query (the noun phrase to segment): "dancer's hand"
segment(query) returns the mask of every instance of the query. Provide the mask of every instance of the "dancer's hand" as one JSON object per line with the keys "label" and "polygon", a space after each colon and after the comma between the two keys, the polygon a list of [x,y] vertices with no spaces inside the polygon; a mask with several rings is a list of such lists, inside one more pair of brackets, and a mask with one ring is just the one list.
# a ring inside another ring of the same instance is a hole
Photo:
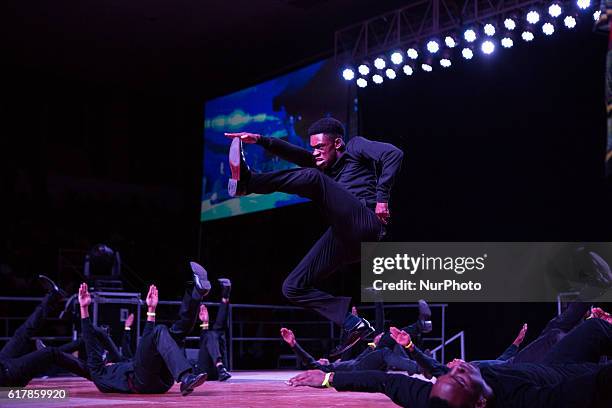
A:
{"label": "dancer's hand", "polygon": [[318,363],[322,365],[329,365],[330,363],[330,361],[329,360],[325,358],[320,358],[322,359],[317,360]]}
{"label": "dancer's hand", "polygon": [[522,327],[519,333],[513,343],[515,346],[519,347],[522,342],[523,342],[526,335],[528,329],[528,325],[525,323]]}
{"label": "dancer's hand", "polygon": [[280,332],[282,337],[285,342],[289,344],[290,347],[295,347],[296,343],[296,341],[294,333],[289,329],[285,328],[281,328]]}
{"label": "dancer's hand", "polygon": [[388,224],[388,220],[390,219],[390,214],[388,206],[388,203],[381,202],[377,202],[375,209],[375,213],[379,220],[384,224]]}
{"label": "dancer's hand", "polygon": [[411,338],[409,334],[403,330],[400,330],[395,327],[391,327],[390,330],[391,337],[399,344],[404,347],[408,346],[411,342]]}
{"label": "dancer's hand", "polygon": [[325,378],[325,372],[318,370],[308,370],[308,371],[301,373],[287,381],[288,385],[295,386],[307,386],[319,388],[322,388],[322,384]]}
{"label": "dancer's hand", "polygon": [[154,312],[156,307],[158,303],[158,291],[155,285],[151,285],[148,292],[146,299],[146,303],[148,307],[150,312]]}
{"label": "dancer's hand", "polygon": [[133,323],[134,319],[134,314],[132,313],[130,313],[125,321],[124,327],[125,326],[127,328],[131,327]]}
{"label": "dancer's hand", "polygon": [[465,362],[464,360],[460,359],[454,359],[448,363],[447,364],[447,368],[451,369],[456,366],[460,365],[460,364]]}
{"label": "dancer's hand", "polygon": [[85,308],[89,306],[91,303],[91,296],[89,292],[88,291],[88,287],[86,283],[82,283],[80,286],[78,294],[78,298],[81,308]]}
{"label": "dancer's hand", "polygon": [[200,304],[199,315],[199,319],[204,323],[209,323],[209,314],[206,306],[202,304],[201,306]]}
{"label": "dancer's hand", "polygon": [[232,139],[238,137],[240,138],[242,142],[249,144],[253,144],[258,142],[257,141],[261,138],[261,135],[259,134],[244,132],[240,132],[236,133],[224,133],[225,136]]}

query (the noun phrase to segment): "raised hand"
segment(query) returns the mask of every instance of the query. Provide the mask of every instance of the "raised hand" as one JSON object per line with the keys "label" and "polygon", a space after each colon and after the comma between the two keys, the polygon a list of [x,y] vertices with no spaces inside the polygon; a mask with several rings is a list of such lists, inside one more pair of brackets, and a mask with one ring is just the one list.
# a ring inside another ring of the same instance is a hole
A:
{"label": "raised hand", "polygon": [[201,306],[200,304],[199,315],[199,319],[204,323],[208,323],[209,321],[209,316],[208,311],[206,306],[202,304]]}
{"label": "raised hand", "polygon": [[159,298],[158,297],[158,291],[155,285],[151,285],[148,292],[146,299],[146,303],[149,309],[154,311],[158,303]]}
{"label": "raised hand", "polygon": [[408,346],[411,342],[411,338],[409,334],[403,330],[400,330],[395,327],[391,327],[390,329],[390,333],[393,340],[394,340],[399,344],[404,347]]}
{"label": "raised hand", "polygon": [[325,372],[318,370],[309,370],[299,374],[288,380],[286,384],[293,386],[308,386],[313,387],[322,388],[322,384],[325,378]]}
{"label": "raised hand", "polygon": [[91,296],[89,292],[88,291],[88,287],[86,283],[82,283],[79,288],[78,297],[79,303],[82,309],[88,307],[91,303]]}
{"label": "raised hand", "polygon": [[296,343],[296,339],[294,333],[289,329],[285,328],[281,328],[280,333],[281,331],[281,336],[285,342],[289,344],[291,347],[295,347]]}
{"label": "raised hand", "polygon": [[522,327],[513,343],[514,345],[518,347],[523,342],[526,335],[528,329],[528,325],[525,323]]}
{"label": "raised hand", "polygon": [[225,136],[232,139],[238,137],[240,138],[242,142],[249,144],[253,144],[258,142],[257,141],[261,138],[261,135],[259,134],[244,132],[240,132],[236,133],[224,133]]}

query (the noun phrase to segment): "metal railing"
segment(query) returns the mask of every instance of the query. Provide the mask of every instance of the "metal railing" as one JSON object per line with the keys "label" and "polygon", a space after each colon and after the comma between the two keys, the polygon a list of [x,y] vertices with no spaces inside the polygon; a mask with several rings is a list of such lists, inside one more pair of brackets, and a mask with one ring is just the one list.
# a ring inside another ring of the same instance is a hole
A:
{"label": "metal railing", "polygon": [[[262,342],[280,341],[280,337],[276,335],[272,337],[262,336],[252,336],[244,335],[246,324],[253,324],[262,325],[273,324],[279,326],[287,323],[293,326],[306,324],[310,327],[321,325],[328,327],[329,337],[310,337],[300,338],[301,341],[312,341],[337,340],[334,323],[326,320],[294,320],[286,319],[270,321],[260,320],[236,320],[235,311],[246,310],[262,310],[292,312],[302,312],[308,310],[303,308],[294,306],[265,305],[255,304],[230,304],[228,314],[228,343],[229,347],[228,358],[229,370],[233,369],[235,345],[239,343],[242,351],[243,342],[255,341]],[[441,333],[440,337],[427,337],[422,340],[441,343],[435,348],[435,352],[441,351],[441,362],[445,361],[445,346],[461,335],[461,355],[464,356],[464,344],[463,331],[448,340],[445,339],[445,321],[447,304],[428,304],[432,310],[441,308],[441,316],[440,323]],[[145,305],[144,301],[132,298],[129,303],[135,306],[137,310],[137,317],[135,321],[137,337],[139,337],[141,321],[140,307]],[[0,301],[33,302],[40,302],[43,297],[0,297]],[[9,320],[25,320],[26,317],[19,317],[7,316],[0,319],[5,321],[5,336],[0,338],[0,340],[9,340]],[[417,308],[417,304],[393,304],[384,306],[385,310]],[[42,336],[37,338],[45,340],[72,340],[73,336]],[[157,305],[176,306],[180,307],[181,301],[160,301]],[[104,298],[104,303],[121,303],[126,304],[126,298],[116,301],[111,298]],[[94,314],[97,318],[99,305],[93,301]],[[220,303],[208,302],[201,302],[207,306],[217,307]],[[373,310],[376,306],[361,306],[358,310]],[[200,336],[188,336],[185,340],[194,341],[199,340]]]}
{"label": "metal railing", "polygon": [[439,361],[443,364],[445,364],[444,355],[444,348],[451,343],[458,339],[460,340],[460,356],[462,360],[465,360],[465,338],[464,331],[461,331],[450,338],[435,348],[431,350],[432,357],[437,360],[437,353],[440,349],[442,352],[442,359]]}

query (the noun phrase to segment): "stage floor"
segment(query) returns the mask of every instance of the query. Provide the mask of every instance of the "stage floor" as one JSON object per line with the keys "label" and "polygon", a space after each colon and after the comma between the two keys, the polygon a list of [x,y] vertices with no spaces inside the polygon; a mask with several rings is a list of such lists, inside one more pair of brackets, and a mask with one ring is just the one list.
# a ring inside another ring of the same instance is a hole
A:
{"label": "stage floor", "polygon": [[53,402],[47,401],[18,402],[0,405],[4,407],[12,406],[21,408],[58,407],[133,407],[139,405],[143,406],[192,407],[255,407],[259,408],[311,406],[342,407],[375,407],[379,408],[398,407],[384,395],[371,393],[339,392],[332,389],[317,389],[306,387],[289,387],[283,382],[300,372],[285,370],[281,371],[232,371],[233,376],[229,381],[221,383],[215,381],[207,382],[195,390],[191,395],[184,397],[180,395],[179,386],[175,385],[168,393],[159,395],[101,394],[90,381],[74,377],[39,379],[33,380],[27,388],[67,388],[69,393],[69,400]]}

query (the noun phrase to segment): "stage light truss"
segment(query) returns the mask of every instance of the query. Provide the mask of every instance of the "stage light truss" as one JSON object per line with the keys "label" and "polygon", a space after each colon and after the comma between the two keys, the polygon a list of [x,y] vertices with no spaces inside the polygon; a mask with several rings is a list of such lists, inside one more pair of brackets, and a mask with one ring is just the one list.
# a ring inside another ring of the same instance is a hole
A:
{"label": "stage light truss", "polygon": [[[508,49],[516,38],[541,34],[551,35],[555,30],[555,26],[572,29],[580,14],[587,14],[589,23],[593,21],[593,14],[584,11],[595,6],[593,0],[457,0],[416,0],[402,8],[380,15],[342,29],[335,32],[334,44],[336,60],[343,65],[343,69],[353,69],[362,64],[377,60],[379,64],[390,63],[390,55],[403,51],[405,60],[435,57],[449,59],[448,55],[442,57],[440,52],[460,44],[458,54],[472,54],[474,50],[482,48],[483,41],[488,41],[483,49],[485,54],[493,53],[496,44]],[[408,63],[412,67],[422,65]],[[395,55],[394,60],[399,61],[399,57]]]}

